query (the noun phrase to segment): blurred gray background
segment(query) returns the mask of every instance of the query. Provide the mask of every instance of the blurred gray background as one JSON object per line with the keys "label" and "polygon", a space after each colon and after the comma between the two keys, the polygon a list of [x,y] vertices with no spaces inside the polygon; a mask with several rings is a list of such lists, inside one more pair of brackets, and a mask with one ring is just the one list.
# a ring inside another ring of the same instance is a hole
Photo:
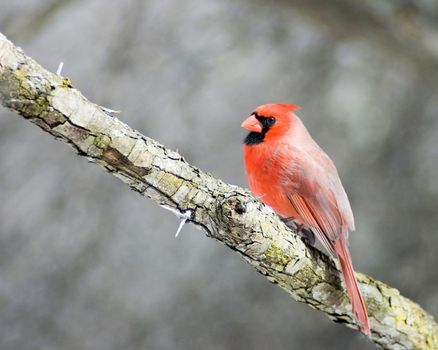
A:
{"label": "blurred gray background", "polygon": [[[246,186],[242,160],[241,142],[245,134],[239,123],[259,104],[276,101],[302,105],[299,114],[317,141],[334,159],[352,203],[358,230],[350,236],[354,267],[399,289],[434,315],[438,316],[438,232],[438,3],[434,1],[277,1],[149,0],[103,1],[0,0],[0,30],[41,64],[54,72],[61,60],[65,63],[63,72],[84,95],[100,105],[123,111],[119,118],[145,134],[182,153],[189,162],[230,183]],[[292,300],[286,293],[266,281],[234,253],[187,225],[178,239],[173,239],[179,220],[80,157],[30,123],[4,108],[0,109],[0,348],[4,350],[219,349],[375,349],[374,345],[359,334]]]}

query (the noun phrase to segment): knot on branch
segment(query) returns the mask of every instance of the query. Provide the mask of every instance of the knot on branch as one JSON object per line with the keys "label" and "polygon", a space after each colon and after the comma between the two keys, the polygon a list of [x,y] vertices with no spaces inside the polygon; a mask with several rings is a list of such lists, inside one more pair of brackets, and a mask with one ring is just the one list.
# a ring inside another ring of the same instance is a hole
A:
{"label": "knot on branch", "polygon": [[233,192],[233,193],[225,195],[225,198],[220,199],[220,204],[218,207],[219,211],[219,215],[224,223],[234,226],[248,226],[248,219],[253,219],[259,216],[260,211],[262,204],[254,199],[249,193],[245,193]]}
{"label": "knot on branch", "polygon": [[260,232],[258,224],[262,216],[261,211],[263,205],[252,197],[249,192],[243,191],[235,191],[225,193],[217,199],[217,210],[216,215],[220,231],[221,240],[226,241],[227,245],[234,246],[247,242],[248,238]]}

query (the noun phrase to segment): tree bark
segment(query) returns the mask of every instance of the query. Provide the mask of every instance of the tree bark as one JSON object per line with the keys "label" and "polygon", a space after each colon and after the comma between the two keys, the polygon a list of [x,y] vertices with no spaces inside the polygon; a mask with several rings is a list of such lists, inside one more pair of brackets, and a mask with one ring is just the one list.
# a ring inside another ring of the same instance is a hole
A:
{"label": "tree bark", "polygon": [[[71,145],[79,155],[84,156],[120,179],[136,191],[203,230],[207,236],[220,241],[239,254],[269,280],[287,291],[293,298],[327,314],[333,321],[345,323],[349,327],[357,329],[352,317],[350,304],[339,277],[339,272],[331,259],[317,250],[306,246],[296,234],[290,231],[270,209],[259,202],[246,190],[223,182],[187,163],[182,156],[134,130],[113,116],[108,110],[89,101],[76,90],[69,79],[47,71],[17,48],[0,33],[0,97],[1,103],[37,125],[45,131]],[[400,295],[399,291],[364,274],[356,273],[365,300],[371,321],[372,333],[370,338],[384,349],[438,349],[438,326],[433,317],[424,311],[419,305]]]}

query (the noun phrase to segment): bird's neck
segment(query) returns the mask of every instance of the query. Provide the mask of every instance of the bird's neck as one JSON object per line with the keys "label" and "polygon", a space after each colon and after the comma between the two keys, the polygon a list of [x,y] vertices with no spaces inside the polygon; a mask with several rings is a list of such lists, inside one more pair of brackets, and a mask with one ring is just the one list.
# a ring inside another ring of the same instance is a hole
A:
{"label": "bird's neck", "polygon": [[284,138],[281,142],[283,143],[287,142],[288,144],[304,151],[310,152],[319,147],[314,140],[303,123],[299,117],[295,116],[295,119],[293,124],[289,129]]}

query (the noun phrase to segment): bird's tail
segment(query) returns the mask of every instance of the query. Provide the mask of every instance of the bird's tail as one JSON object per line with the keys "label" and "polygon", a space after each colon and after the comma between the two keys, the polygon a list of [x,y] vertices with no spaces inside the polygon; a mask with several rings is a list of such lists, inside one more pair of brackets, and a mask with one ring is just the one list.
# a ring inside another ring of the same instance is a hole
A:
{"label": "bird's tail", "polygon": [[352,307],[354,317],[362,333],[370,336],[370,326],[367,312],[363,298],[359,289],[357,281],[355,276],[349,251],[344,237],[342,235],[335,243],[335,249],[337,253],[347,291]]}

